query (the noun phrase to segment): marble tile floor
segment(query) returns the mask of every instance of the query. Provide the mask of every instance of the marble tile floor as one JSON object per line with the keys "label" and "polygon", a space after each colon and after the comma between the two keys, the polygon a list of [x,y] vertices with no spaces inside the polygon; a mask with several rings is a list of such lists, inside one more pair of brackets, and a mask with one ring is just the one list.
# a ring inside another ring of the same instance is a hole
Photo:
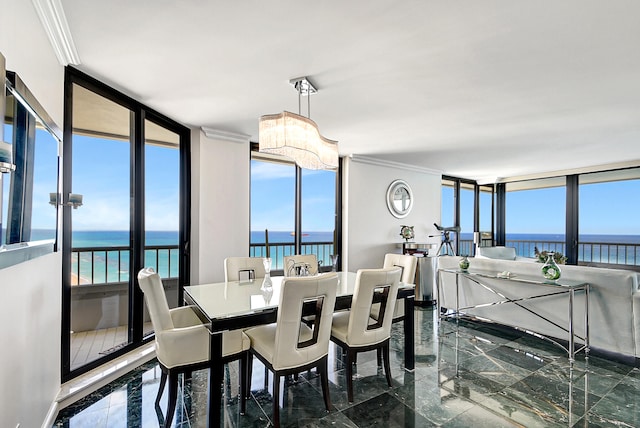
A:
{"label": "marble tile floor", "polygon": [[[594,356],[585,359],[581,354],[572,366],[562,350],[542,340],[516,332],[473,323],[444,321],[438,326],[433,308],[416,308],[416,369],[411,374],[403,369],[402,324],[393,325],[391,363],[394,387],[388,389],[383,373],[376,365],[375,351],[359,355],[354,383],[355,401],[348,404],[341,350],[332,344],[330,351],[330,383],[332,410],[328,413],[324,408],[319,380],[315,372],[302,374],[297,380],[289,379],[282,390],[281,423],[282,427],[432,427],[640,427],[640,369]],[[163,412],[166,407],[166,390],[158,410],[154,404],[160,377],[160,371],[154,359],[93,394],[60,411],[54,427],[155,427],[164,422]],[[272,402],[270,388],[264,388],[264,371],[257,360],[254,365],[251,399],[247,402],[247,414],[239,415],[237,395],[238,363],[227,365],[225,372],[225,402],[222,407],[225,427],[271,427]],[[183,382],[173,427],[206,427],[207,371],[194,372],[192,380]]]}

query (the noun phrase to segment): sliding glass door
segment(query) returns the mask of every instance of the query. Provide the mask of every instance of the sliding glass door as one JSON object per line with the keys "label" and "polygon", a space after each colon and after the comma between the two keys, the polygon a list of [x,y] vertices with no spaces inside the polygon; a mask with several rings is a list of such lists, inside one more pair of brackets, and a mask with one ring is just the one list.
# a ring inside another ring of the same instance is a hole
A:
{"label": "sliding glass door", "polygon": [[143,267],[153,267],[162,277],[170,306],[177,306],[182,297],[178,283],[188,281],[186,252],[188,232],[186,220],[188,216],[188,154],[189,130],[74,69],[67,69],[66,87],[63,195],[63,339],[62,371],[63,380],[67,380],[130,350],[148,340],[153,332],[142,294],[137,285],[136,274]]}
{"label": "sliding glass door", "polygon": [[[130,343],[129,333],[130,325],[128,306],[129,298],[128,284],[131,248],[130,199],[132,144],[130,132],[132,111],[81,86],[73,84],[74,130],[72,140],[72,181],[70,191],[79,204],[68,211],[71,240],[71,256],[70,285],[71,299],[70,314],[71,354],[70,369],[74,370],[90,363]],[[96,106],[101,106],[101,110],[96,112]],[[107,132],[107,123],[111,126]]]}

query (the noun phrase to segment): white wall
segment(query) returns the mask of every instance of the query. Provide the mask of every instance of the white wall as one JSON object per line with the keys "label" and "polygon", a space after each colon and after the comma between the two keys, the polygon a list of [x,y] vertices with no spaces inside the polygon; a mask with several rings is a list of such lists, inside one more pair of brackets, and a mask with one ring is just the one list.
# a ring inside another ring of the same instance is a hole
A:
{"label": "white wall", "polygon": [[63,124],[63,98],[64,68],[59,64],[34,8],[31,1],[0,0],[0,14],[3,18],[0,27],[0,50],[6,58],[6,68],[17,73],[47,112],[61,129]]}
{"label": "white wall", "polygon": [[0,285],[3,297],[3,309],[0,313],[0,323],[3,327],[1,341],[3,345],[0,361],[1,378],[0,387],[0,427],[15,427],[19,422],[21,427],[36,427],[41,426],[60,389],[61,285],[61,253],[54,253],[0,270]]}
{"label": "white wall", "polygon": [[229,256],[249,256],[249,210],[250,170],[249,141],[239,143],[219,138],[209,138],[195,128],[192,132],[192,213],[191,234],[192,238],[191,253],[191,284],[224,281],[224,259]]}
{"label": "white wall", "polygon": [[[432,223],[440,223],[441,185],[441,174],[435,171],[423,170],[394,163],[380,162],[371,159],[354,157],[346,159],[346,164],[343,190],[346,203],[343,209],[343,269],[353,271],[362,268],[381,267],[385,253],[402,251],[395,245],[404,241],[399,234],[402,225],[414,226],[416,243],[439,243],[440,237]],[[389,186],[394,179],[403,179],[410,185],[414,196],[414,204],[410,213],[406,218],[398,219],[391,215],[386,204],[386,193]],[[431,234],[438,234],[437,238],[427,238]]]}
{"label": "white wall", "polygon": [[[0,356],[0,426],[14,428],[19,422],[21,427],[37,427],[43,424],[60,388],[61,284],[61,253],[55,253],[0,270],[0,284],[4,304],[0,317],[0,324],[4,327],[0,342],[4,345]],[[0,27],[0,51],[6,58],[7,69],[17,72],[35,96],[58,125],[62,127],[64,69],[57,61],[31,2],[27,1],[0,0],[0,14],[3,18]]]}

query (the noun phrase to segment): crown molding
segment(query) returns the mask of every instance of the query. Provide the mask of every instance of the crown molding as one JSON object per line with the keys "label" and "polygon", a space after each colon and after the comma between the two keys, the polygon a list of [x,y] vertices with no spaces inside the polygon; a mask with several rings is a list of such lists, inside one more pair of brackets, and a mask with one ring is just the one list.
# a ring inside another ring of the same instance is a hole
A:
{"label": "crown molding", "polygon": [[640,160],[635,160],[606,164],[602,164],[584,167],[544,172],[540,173],[516,176],[508,177],[498,177],[495,181],[495,183],[504,183],[559,177],[563,177],[569,175],[574,175],[608,171],[622,169],[635,168],[640,166]]}
{"label": "crown molding", "polygon": [[404,170],[415,172],[439,175],[442,175],[442,171],[440,171],[424,167],[408,164],[376,158],[371,157],[352,154],[349,157],[353,162],[385,167]]}
{"label": "crown molding", "polygon": [[201,130],[207,138],[210,138],[222,140],[238,143],[248,143],[251,136],[246,134],[230,132],[208,127],[202,126]]}
{"label": "crown molding", "polygon": [[80,64],[80,59],[67,22],[61,0],[32,0],[33,4],[45,31],[51,43],[59,63],[64,66]]}

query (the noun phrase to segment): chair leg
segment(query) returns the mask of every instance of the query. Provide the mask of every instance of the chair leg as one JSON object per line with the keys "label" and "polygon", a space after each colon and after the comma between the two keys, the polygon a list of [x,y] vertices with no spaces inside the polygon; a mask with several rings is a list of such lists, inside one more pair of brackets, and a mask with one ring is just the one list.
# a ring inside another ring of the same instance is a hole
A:
{"label": "chair leg", "polygon": [[165,418],[165,426],[166,428],[170,427],[174,414],[176,408],[177,400],[178,379],[178,375],[176,371],[170,371],[168,376],[169,388],[169,401]]}
{"label": "chair leg", "polygon": [[246,393],[247,385],[248,357],[248,353],[244,352],[241,356],[239,361],[240,379],[239,383],[240,393],[240,414],[243,415],[246,413]]}
{"label": "chair leg", "polygon": [[377,354],[377,365],[378,367],[382,367],[382,350],[381,348],[377,348],[376,350]]}
{"label": "chair leg", "polygon": [[264,370],[264,389],[266,390],[268,389],[269,371],[267,367],[265,365]]}
{"label": "chair leg", "polygon": [[317,369],[320,373],[321,382],[323,397],[325,404],[326,410],[330,411],[331,406],[331,402],[330,398],[328,380],[328,358],[325,356],[321,361],[317,367]]}
{"label": "chair leg", "polygon": [[280,427],[279,405],[280,377],[274,371],[273,390],[273,423],[276,428]]}
{"label": "chair leg", "polygon": [[384,367],[387,383],[390,388],[392,385],[392,381],[390,369],[390,364],[389,343],[388,341],[383,345],[382,350],[383,357],[384,363]]}
{"label": "chair leg", "polygon": [[159,388],[158,391],[156,398],[155,405],[159,405],[160,400],[164,390],[167,380],[167,372],[163,370],[162,370]]}
{"label": "chair leg", "polygon": [[245,392],[245,396],[247,399],[250,398],[251,388],[252,377],[253,359],[253,354],[249,353],[248,352],[247,363],[246,361],[247,371],[246,385]]}
{"label": "chair leg", "polygon": [[346,372],[347,384],[348,402],[351,403],[353,402],[353,360],[355,360],[356,353],[351,350],[347,350],[347,357]]}

